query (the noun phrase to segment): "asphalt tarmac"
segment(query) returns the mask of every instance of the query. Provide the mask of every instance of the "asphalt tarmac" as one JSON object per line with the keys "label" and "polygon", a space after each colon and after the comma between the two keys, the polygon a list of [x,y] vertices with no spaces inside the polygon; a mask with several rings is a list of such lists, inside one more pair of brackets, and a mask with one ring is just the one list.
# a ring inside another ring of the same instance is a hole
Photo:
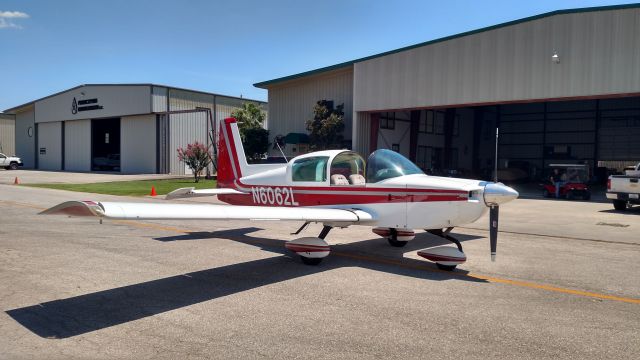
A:
{"label": "asphalt tarmac", "polygon": [[[308,358],[489,358],[638,359],[640,344],[640,208],[617,214],[610,204],[519,199],[502,207],[497,263],[490,262],[487,218],[453,232],[461,241],[469,261],[453,272],[444,272],[415,254],[418,250],[446,243],[423,231],[403,249],[393,248],[364,226],[333,230],[327,237],[333,252],[319,267],[303,265],[298,258],[286,252],[283,242],[297,237],[290,234],[301,224],[288,222],[116,221],[36,215],[43,209],[67,200],[165,201],[151,198],[130,198],[0,185],[0,359],[59,359]],[[321,225],[313,225],[299,236],[317,236]]]}

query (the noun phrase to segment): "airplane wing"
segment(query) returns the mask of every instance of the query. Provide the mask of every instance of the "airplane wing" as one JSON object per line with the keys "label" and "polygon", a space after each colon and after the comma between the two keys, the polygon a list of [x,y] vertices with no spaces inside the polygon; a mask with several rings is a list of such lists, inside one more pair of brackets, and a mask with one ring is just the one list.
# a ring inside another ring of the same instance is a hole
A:
{"label": "airplane wing", "polygon": [[227,194],[243,194],[243,192],[238,191],[234,189],[226,188],[207,189],[197,190],[193,187],[189,187],[185,188],[180,188],[173,191],[169,193],[165,196],[165,199],[170,200],[170,199],[187,198],[200,197],[213,196]]}
{"label": "airplane wing", "polygon": [[51,215],[92,216],[114,219],[159,220],[177,219],[182,220],[285,220],[319,222],[354,223],[374,221],[374,215],[363,210],[355,209],[322,208],[308,207],[278,207],[244,206],[202,204],[171,204],[77,201],[68,201],[43,211],[39,214]]}

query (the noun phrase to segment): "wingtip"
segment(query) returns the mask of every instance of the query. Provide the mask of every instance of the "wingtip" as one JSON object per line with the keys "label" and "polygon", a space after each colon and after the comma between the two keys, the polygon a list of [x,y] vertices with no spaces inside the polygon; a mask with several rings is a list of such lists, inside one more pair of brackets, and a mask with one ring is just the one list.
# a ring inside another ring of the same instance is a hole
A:
{"label": "wingtip", "polygon": [[100,217],[104,216],[104,210],[100,204],[100,203],[92,201],[68,201],[45,210],[37,214],[42,215],[57,215],[80,216],[96,216]]}

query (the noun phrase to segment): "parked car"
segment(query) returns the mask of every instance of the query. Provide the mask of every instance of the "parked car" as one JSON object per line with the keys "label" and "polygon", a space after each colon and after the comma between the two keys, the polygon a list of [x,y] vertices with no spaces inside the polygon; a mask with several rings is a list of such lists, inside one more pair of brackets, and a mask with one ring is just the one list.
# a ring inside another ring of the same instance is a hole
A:
{"label": "parked car", "polygon": [[625,175],[612,175],[608,178],[606,195],[608,199],[612,200],[614,208],[617,210],[624,210],[633,204],[640,204],[640,162],[631,170],[626,170]]}
{"label": "parked car", "polygon": [[95,170],[103,170],[120,171],[120,154],[109,154],[105,157],[96,157],[93,161]]}
{"label": "parked car", "polygon": [[16,170],[21,166],[23,166],[23,163],[20,158],[15,156],[16,155],[10,156],[8,156],[2,153],[0,153],[0,167],[3,167],[8,170]]}

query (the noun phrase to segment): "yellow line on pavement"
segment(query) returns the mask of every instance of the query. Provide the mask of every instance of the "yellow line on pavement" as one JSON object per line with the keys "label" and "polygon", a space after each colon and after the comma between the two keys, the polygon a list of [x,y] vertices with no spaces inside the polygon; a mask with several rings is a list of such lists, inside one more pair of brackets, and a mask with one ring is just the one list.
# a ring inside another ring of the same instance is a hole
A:
{"label": "yellow line on pavement", "polygon": [[[332,251],[333,255],[341,257],[390,265],[417,270],[443,273],[450,276],[461,277],[466,277],[485,281],[493,283],[497,283],[542,290],[599,299],[616,301],[636,304],[640,304],[640,299],[623,297],[573,289],[563,288],[555,286],[488,276],[470,273],[465,274],[461,273],[444,271],[425,265],[410,264],[404,263],[400,260],[389,259],[336,251]],[[178,233],[189,234],[191,230],[151,223],[147,223],[131,220],[111,220],[115,223],[118,223],[140,228],[149,228]],[[42,210],[46,209],[35,205],[11,201],[0,200],[0,203],[5,203],[11,205]]]}

